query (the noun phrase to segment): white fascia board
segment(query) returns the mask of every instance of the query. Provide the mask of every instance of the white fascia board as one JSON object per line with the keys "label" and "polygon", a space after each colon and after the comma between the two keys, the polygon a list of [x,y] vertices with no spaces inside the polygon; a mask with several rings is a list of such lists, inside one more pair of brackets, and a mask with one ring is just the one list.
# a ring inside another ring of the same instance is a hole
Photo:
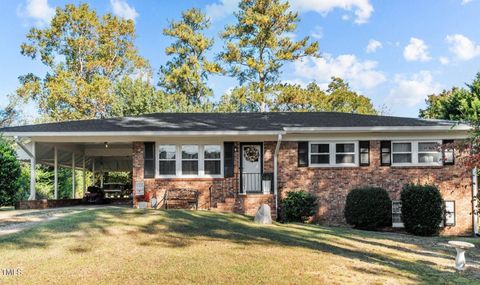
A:
{"label": "white fascia board", "polygon": [[440,131],[468,131],[472,129],[470,126],[461,124],[460,125],[448,126],[396,126],[388,127],[383,126],[373,127],[288,127],[284,128],[287,134],[302,133],[330,133],[359,132],[417,132]]}
{"label": "white fascia board", "polygon": [[227,136],[250,135],[274,135],[283,134],[283,131],[129,131],[127,132],[6,132],[2,135],[9,137],[86,137],[84,136],[92,137],[105,137],[128,136],[142,136],[147,137],[170,136],[182,137],[197,136],[199,137],[204,136]]}

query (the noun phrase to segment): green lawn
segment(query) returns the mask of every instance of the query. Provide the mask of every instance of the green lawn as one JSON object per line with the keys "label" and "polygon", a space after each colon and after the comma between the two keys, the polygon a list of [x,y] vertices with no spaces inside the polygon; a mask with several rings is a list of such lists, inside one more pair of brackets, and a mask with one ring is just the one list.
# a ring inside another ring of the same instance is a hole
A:
{"label": "green lawn", "polygon": [[[251,218],[232,214],[221,214],[204,211],[178,211],[138,210],[126,208],[106,208],[85,211],[40,224],[22,232],[0,237],[0,268],[21,268],[22,274],[18,276],[0,276],[0,284],[63,284],[67,283],[86,284],[158,284],[173,283],[184,284],[195,283],[218,284],[347,284],[480,284],[480,254],[478,249],[472,250],[468,256],[471,268],[460,274],[453,271],[453,250],[444,246],[445,238],[422,238],[397,234],[367,232],[348,229],[299,224],[260,226],[253,224]],[[472,239],[463,239],[473,241],[480,248],[480,242]]]}

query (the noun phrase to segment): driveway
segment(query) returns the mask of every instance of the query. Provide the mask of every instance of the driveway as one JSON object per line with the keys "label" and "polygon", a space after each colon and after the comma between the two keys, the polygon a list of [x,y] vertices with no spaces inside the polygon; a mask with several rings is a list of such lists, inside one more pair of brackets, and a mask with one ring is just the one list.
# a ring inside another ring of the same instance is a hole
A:
{"label": "driveway", "polygon": [[87,206],[80,206],[45,209],[37,210],[39,209],[31,210],[18,210],[0,211],[0,236],[6,235],[22,231],[35,225],[43,222],[55,220],[63,217],[82,212],[108,207],[119,207],[117,206],[89,205]]}

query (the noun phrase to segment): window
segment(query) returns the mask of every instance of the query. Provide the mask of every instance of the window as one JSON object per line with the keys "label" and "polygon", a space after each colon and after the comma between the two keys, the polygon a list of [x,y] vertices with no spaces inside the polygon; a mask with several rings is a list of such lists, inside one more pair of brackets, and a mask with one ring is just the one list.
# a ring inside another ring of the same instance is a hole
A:
{"label": "window", "polygon": [[381,166],[390,166],[391,164],[391,142],[389,141],[381,141]]}
{"label": "window", "polygon": [[440,153],[438,150],[438,144],[434,142],[421,142],[419,143],[418,144],[418,163],[428,163],[426,164],[438,163],[440,160]]}
{"label": "window", "polygon": [[323,143],[311,142],[310,145],[310,166],[323,167],[331,167],[354,166],[358,166],[358,156],[357,152],[358,148],[358,142],[333,142]]}
{"label": "window", "polygon": [[207,175],[220,175],[221,173],[221,149],[220,145],[205,145],[204,148],[204,173]]}
{"label": "window", "polygon": [[162,175],[176,175],[176,146],[174,145],[160,145],[159,148],[159,174]]}
{"label": "window", "polygon": [[198,165],[199,167],[198,145],[182,145],[181,149],[181,153],[182,159],[181,164],[182,174],[185,175],[198,175],[199,170]]}
{"label": "window", "polygon": [[352,143],[345,144],[341,143],[343,144],[336,144],[336,148],[335,163],[338,164],[355,164],[355,145]]}
{"label": "window", "polygon": [[158,158],[156,168],[156,175],[165,178],[179,178],[183,177],[187,178],[202,177],[212,177],[219,178],[223,176],[224,172],[224,161],[223,148],[221,144],[165,144],[157,143]]}
{"label": "window", "polygon": [[441,141],[411,141],[407,142],[392,142],[392,165],[397,166],[408,166],[412,165],[421,166],[425,165],[429,166],[433,166],[442,165],[442,154],[439,148]]}
{"label": "window", "polygon": [[410,143],[393,143],[392,146],[393,163],[395,164],[399,164],[412,163],[412,144]]}
{"label": "window", "polygon": [[329,144],[311,144],[311,164],[326,164],[326,165],[330,164],[330,158],[329,160],[330,155],[329,148]]}

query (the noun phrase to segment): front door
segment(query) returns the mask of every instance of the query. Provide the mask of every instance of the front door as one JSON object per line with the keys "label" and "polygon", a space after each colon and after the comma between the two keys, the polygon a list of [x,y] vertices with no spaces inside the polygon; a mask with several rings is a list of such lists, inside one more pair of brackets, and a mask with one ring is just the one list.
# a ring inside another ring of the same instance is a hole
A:
{"label": "front door", "polygon": [[260,143],[242,144],[241,149],[241,164],[241,181],[242,193],[262,192],[262,159],[263,161],[262,152],[262,145]]}

